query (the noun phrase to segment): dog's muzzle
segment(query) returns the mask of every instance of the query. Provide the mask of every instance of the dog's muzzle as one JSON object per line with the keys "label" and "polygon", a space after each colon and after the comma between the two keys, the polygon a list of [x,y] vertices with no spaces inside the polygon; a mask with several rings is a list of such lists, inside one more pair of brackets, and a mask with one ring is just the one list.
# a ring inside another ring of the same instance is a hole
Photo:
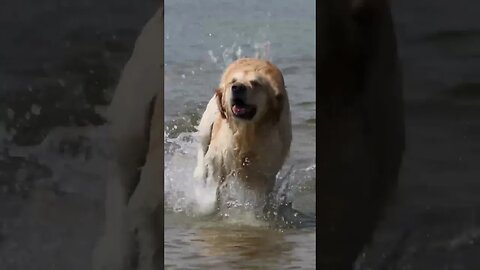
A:
{"label": "dog's muzzle", "polygon": [[231,86],[231,91],[232,95],[231,96],[232,112],[235,117],[247,120],[251,120],[255,116],[256,112],[256,108],[254,105],[250,105],[246,103],[247,97],[247,87],[240,83],[236,83]]}

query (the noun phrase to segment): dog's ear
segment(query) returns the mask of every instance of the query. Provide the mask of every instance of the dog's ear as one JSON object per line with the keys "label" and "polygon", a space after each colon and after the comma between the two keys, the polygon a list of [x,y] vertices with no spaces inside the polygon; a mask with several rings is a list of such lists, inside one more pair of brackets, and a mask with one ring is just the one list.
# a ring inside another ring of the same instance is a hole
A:
{"label": "dog's ear", "polygon": [[223,94],[220,88],[216,88],[218,89],[215,89],[215,92],[217,104],[220,114],[223,119],[225,119],[227,118],[226,111],[224,107],[222,99],[223,95]]}
{"label": "dog's ear", "polygon": [[273,111],[272,109],[273,115],[273,119],[276,124],[280,119],[282,114],[282,113],[284,105],[284,101],[285,97],[282,93],[277,93],[274,97],[275,100],[273,106]]}

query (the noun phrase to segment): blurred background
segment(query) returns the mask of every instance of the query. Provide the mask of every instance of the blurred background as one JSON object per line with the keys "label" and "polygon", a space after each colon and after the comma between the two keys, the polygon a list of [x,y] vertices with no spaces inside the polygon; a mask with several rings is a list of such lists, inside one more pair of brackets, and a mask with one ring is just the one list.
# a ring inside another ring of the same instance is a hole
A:
{"label": "blurred background", "polygon": [[36,269],[40,270],[61,269],[91,269],[91,258],[92,250],[103,227],[104,187],[107,164],[110,160],[102,117],[106,107],[109,103],[123,66],[130,56],[135,40],[146,22],[155,12],[159,5],[158,1],[103,0],[61,1],[49,0],[43,1],[24,0],[20,1],[0,1],[0,32],[2,36],[0,44],[0,269]]}
{"label": "blurred background", "polygon": [[376,234],[374,242],[364,255],[365,261],[362,268],[371,269],[480,269],[480,263],[480,240],[480,149],[480,21],[476,12],[480,7],[480,2],[472,0],[448,1],[405,0],[392,2],[392,9],[398,40],[399,55],[403,66],[406,127],[406,148],[395,205],[388,209],[388,215]]}
{"label": "blurred background", "polygon": [[[102,113],[109,102],[120,72],[129,56],[135,39],[143,26],[159,5],[156,1],[43,1],[23,0],[0,2],[0,126],[0,269],[89,269],[92,247],[101,229],[103,215],[104,169],[111,158],[105,146]],[[478,161],[480,152],[480,23],[478,16],[480,2],[476,0],[438,1],[418,0],[392,1],[401,58],[404,72],[404,92],[406,112],[407,146],[396,204],[389,209],[387,217],[378,230],[373,244],[358,261],[359,269],[478,269],[480,265],[480,180]],[[199,32],[189,31],[192,36],[177,36],[166,28],[165,38],[177,39],[177,46],[190,38],[199,48],[169,47],[176,56],[173,60],[166,55],[166,91],[176,88],[193,90],[186,85],[199,87],[198,100],[185,100],[187,107],[177,106],[167,118],[167,122],[192,123],[179,118],[180,113],[192,110],[193,116],[211,90],[223,65],[236,55],[240,42],[251,44],[249,48],[242,46],[242,53],[265,53],[282,67],[298,66],[310,43],[305,40],[290,46],[291,58],[279,59],[286,48],[274,27],[274,25],[248,28],[253,41],[248,42],[240,31],[219,36],[218,31]],[[231,9],[235,2],[217,1],[225,6],[203,4],[212,11],[202,19],[203,26],[218,27],[216,20],[226,23],[239,15]],[[288,1],[262,1],[261,5],[279,6],[270,9],[271,17],[282,16],[287,21],[294,17],[302,24],[309,16],[299,18],[302,6],[291,7]],[[198,2],[176,1],[177,9],[172,5],[172,12],[192,23],[170,26],[174,29],[203,29],[187,18],[188,14],[177,8],[197,9]],[[205,80],[193,80],[200,66]],[[288,76],[309,76],[287,69]],[[175,128],[167,130],[168,138],[175,138]],[[252,16],[263,12],[245,4],[245,8],[252,8]],[[298,111],[297,120],[309,118]],[[271,241],[261,247],[268,253]],[[219,47],[219,39],[225,40],[223,49]],[[177,61],[178,71],[169,67],[176,65],[171,61]],[[304,29],[300,25],[294,31]]]}

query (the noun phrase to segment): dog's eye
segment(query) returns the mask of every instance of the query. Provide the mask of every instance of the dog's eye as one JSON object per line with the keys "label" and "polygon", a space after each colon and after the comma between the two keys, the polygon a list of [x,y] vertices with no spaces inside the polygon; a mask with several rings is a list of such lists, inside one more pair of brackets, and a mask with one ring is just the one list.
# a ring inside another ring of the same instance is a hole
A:
{"label": "dog's eye", "polygon": [[259,81],[254,80],[250,81],[250,82],[253,87],[258,87],[262,85],[258,82]]}

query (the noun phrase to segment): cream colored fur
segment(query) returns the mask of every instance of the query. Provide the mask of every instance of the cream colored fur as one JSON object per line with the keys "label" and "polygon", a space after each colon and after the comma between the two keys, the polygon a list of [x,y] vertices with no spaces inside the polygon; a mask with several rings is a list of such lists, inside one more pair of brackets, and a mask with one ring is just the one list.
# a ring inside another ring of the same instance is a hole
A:
{"label": "cream colored fur", "polygon": [[[223,75],[216,93],[210,100],[202,117],[198,128],[200,143],[197,158],[197,165],[194,176],[209,185],[217,187],[220,194],[222,185],[227,184],[231,176],[243,182],[250,189],[263,196],[271,192],[275,183],[276,175],[281,168],[288,154],[292,138],[291,131],[291,120],[288,96],[280,70],[270,62],[262,60],[245,58],[237,60],[228,66]],[[249,120],[238,119],[232,114],[231,93],[232,81],[246,85],[248,102],[256,106],[257,112],[253,119]],[[214,211],[215,205],[211,205],[210,211]]]}
{"label": "cream colored fur", "polygon": [[164,243],[158,242],[158,236],[164,233],[161,224],[154,226],[159,218],[157,213],[163,205],[163,86],[164,79],[163,58],[163,5],[152,19],[147,23],[136,42],[133,54],[124,69],[108,112],[108,119],[111,125],[111,138],[115,151],[115,163],[110,170],[111,174],[107,180],[105,210],[106,214],[105,225],[105,232],[94,252],[93,261],[93,270],[159,269],[163,262],[155,261]]}

